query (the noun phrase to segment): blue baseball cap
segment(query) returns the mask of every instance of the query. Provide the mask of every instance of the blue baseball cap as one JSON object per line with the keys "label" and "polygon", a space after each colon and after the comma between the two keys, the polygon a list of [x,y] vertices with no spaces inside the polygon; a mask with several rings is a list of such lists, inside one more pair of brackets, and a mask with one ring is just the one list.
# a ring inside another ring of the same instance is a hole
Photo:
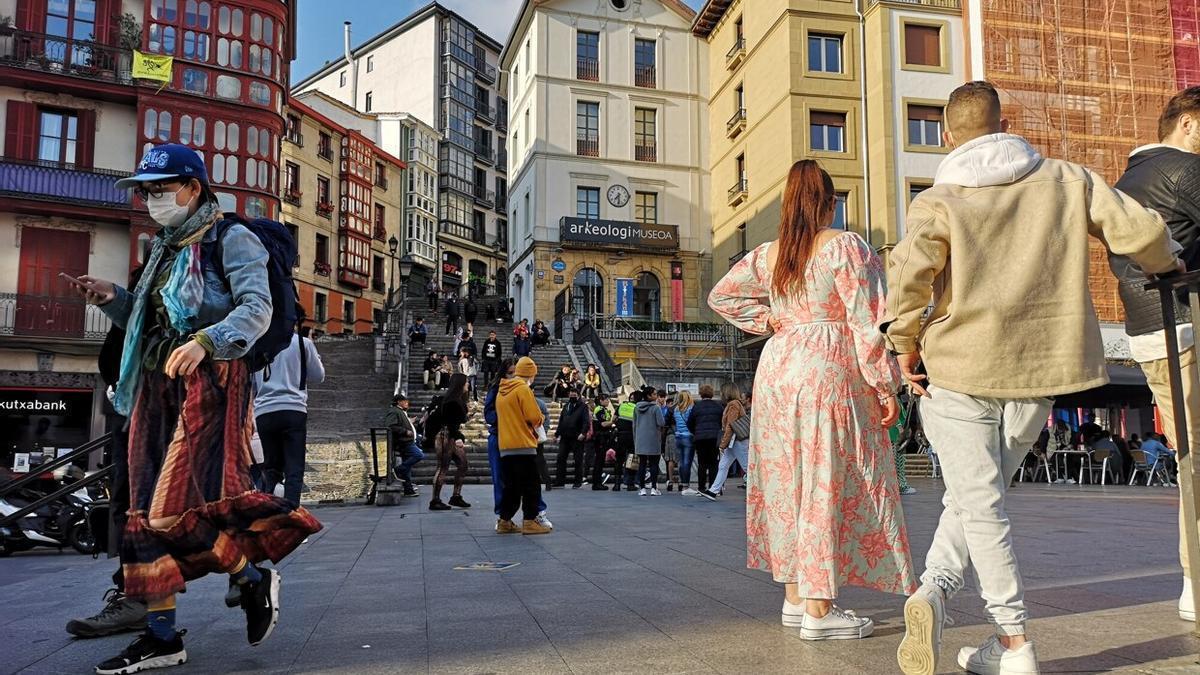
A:
{"label": "blue baseball cap", "polygon": [[151,182],[174,178],[195,179],[208,187],[209,181],[204,161],[192,148],[179,144],[162,144],[154,146],[147,151],[138,165],[136,175],[118,180],[116,184],[117,189],[133,188],[144,182]]}

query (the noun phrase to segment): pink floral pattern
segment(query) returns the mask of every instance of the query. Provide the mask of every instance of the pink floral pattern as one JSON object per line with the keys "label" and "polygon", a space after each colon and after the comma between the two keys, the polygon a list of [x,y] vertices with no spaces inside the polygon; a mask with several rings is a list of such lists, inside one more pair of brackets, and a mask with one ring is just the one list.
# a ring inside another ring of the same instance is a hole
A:
{"label": "pink floral pattern", "polygon": [[803,597],[833,599],[843,585],[856,585],[893,593],[911,594],[917,588],[892,454],[881,420],[880,398],[897,390],[900,375],[877,327],[884,315],[886,289],[881,261],[857,234],[844,233],[827,242],[809,261],[802,295],[777,298],[770,289],[769,244],[761,245],[736,264],[714,288],[708,301],[713,309],[736,326],[754,334],[768,334],[771,316],[782,325],[764,346],[755,380],[747,503],[747,567],[771,572],[777,582],[797,582]]}

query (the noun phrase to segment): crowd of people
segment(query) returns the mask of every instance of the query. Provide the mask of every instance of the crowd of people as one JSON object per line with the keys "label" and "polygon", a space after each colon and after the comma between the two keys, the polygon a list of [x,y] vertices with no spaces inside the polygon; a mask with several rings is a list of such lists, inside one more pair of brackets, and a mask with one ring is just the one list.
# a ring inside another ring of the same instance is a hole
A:
{"label": "crowd of people", "polygon": [[1064,420],[1058,420],[1043,430],[1021,466],[1022,478],[1043,479],[1060,484],[1076,484],[1082,482],[1102,482],[1114,485],[1134,484],[1137,472],[1143,472],[1146,486],[1156,482],[1167,487],[1176,487],[1175,477],[1178,472],[1175,454],[1164,434],[1149,432],[1142,435],[1135,433],[1126,438],[1121,435],[1112,433],[1093,422],[1085,422],[1074,432]]}

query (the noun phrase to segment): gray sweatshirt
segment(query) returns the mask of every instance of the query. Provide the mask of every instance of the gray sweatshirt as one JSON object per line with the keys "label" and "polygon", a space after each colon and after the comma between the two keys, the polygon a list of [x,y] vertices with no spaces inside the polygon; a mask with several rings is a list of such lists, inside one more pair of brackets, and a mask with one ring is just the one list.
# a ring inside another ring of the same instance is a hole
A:
{"label": "gray sweatshirt", "polygon": [[294,335],[291,344],[277,355],[268,368],[255,373],[255,396],[254,411],[256,417],[270,412],[285,411],[307,412],[308,391],[299,389],[301,368],[300,359],[300,343],[302,339],[307,355],[307,385],[318,384],[324,381],[325,371],[314,343],[309,339]]}
{"label": "gray sweatshirt", "polygon": [[633,423],[634,431],[635,453],[638,455],[657,456],[661,454],[661,430],[665,425],[665,417],[662,409],[655,401],[642,401],[637,404],[635,411]]}

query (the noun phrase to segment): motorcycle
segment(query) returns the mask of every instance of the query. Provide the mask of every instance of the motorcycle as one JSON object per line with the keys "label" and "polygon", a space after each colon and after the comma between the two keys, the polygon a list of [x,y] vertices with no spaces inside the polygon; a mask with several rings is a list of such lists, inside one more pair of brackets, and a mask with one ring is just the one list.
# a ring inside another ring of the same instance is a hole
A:
{"label": "motorcycle", "polygon": [[[91,554],[96,551],[97,543],[89,523],[89,513],[100,504],[89,493],[88,489],[81,489],[49,504],[44,505],[13,522],[0,528],[0,557],[42,546],[62,549],[68,546],[83,554]],[[43,497],[42,493],[29,489],[24,489],[0,498],[0,516],[8,516]]]}

